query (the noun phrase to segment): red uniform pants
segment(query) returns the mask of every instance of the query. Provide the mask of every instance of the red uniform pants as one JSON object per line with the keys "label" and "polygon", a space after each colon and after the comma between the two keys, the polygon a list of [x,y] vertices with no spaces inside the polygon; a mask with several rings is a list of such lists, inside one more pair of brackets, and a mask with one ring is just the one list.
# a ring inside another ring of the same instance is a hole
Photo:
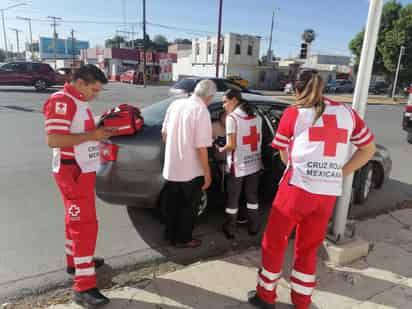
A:
{"label": "red uniform pants", "polygon": [[97,237],[98,225],[96,216],[95,201],[95,190],[96,173],[82,173],[79,167],[75,164],[70,164],[66,165],[61,165],[59,172],[54,174],[55,179],[63,198],[65,209],[65,220],[66,248],[67,267],[75,267],[74,290],[80,292],[96,287],[96,277],[93,259]]}
{"label": "red uniform pants", "polygon": [[258,273],[257,293],[260,298],[268,303],[275,304],[276,296],[276,285],[281,276],[282,265],[284,256],[288,243],[289,236],[296,225],[296,232],[293,269],[291,275],[291,295],[293,304],[299,309],[309,308],[312,293],[316,285],[316,277],[317,251],[325,237],[328,222],[332,214],[336,198],[332,196],[313,194],[289,184],[289,175],[285,175],[284,179],[281,183],[270,214],[262,242],[262,266]]}

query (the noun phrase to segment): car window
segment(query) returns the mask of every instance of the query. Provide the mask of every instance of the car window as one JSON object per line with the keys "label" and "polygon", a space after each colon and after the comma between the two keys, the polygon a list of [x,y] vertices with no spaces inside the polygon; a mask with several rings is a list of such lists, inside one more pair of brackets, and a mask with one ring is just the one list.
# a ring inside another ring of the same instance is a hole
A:
{"label": "car window", "polygon": [[195,79],[183,79],[179,81],[174,85],[174,88],[179,89],[184,89],[189,91],[193,91],[195,87],[196,83],[197,85],[197,80]]}
{"label": "car window", "polygon": [[4,70],[10,71],[13,70],[14,66],[13,64],[6,64],[2,66],[1,69]]}
{"label": "car window", "polygon": [[228,81],[223,81],[224,84],[226,88],[226,90],[229,89],[237,90],[238,91],[242,91],[242,89],[239,85],[232,83]]}
{"label": "car window", "polygon": [[141,110],[142,111],[142,115],[144,119],[145,124],[149,125],[150,126],[155,126],[162,125],[167,109],[172,102],[177,99],[172,97],[146,107]]}
{"label": "car window", "polygon": [[9,63],[11,64],[7,64],[2,67],[3,70],[18,72],[26,72],[27,70],[27,64],[25,63]]}

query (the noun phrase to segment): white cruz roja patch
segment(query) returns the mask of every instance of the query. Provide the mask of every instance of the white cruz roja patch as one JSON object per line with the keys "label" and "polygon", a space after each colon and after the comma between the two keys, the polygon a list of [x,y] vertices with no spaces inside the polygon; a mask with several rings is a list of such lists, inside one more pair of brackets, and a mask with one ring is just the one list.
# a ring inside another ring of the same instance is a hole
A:
{"label": "white cruz roja patch", "polygon": [[76,205],[72,204],[74,205],[71,205],[68,211],[71,217],[78,217],[80,214],[80,208]]}

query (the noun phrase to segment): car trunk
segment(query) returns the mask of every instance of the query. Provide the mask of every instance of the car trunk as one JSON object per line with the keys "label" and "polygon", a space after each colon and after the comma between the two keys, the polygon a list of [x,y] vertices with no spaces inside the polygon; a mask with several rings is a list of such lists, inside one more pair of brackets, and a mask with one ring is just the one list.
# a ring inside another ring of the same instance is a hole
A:
{"label": "car trunk", "polygon": [[[161,140],[160,126],[144,126],[143,129],[136,134],[131,136],[120,136],[112,137],[107,143],[102,143],[101,156],[101,167],[97,174],[96,190],[98,197],[110,203],[115,200],[118,203],[135,206],[136,203],[149,204],[154,203],[159,193],[163,183],[161,175],[161,170],[163,162],[163,144]],[[151,205],[143,205],[146,207]]]}

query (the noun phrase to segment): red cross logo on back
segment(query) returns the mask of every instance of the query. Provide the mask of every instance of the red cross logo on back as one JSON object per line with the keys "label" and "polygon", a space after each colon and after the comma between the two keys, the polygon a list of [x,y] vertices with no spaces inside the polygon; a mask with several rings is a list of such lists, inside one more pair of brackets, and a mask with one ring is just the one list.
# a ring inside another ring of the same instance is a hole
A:
{"label": "red cross logo on back", "polygon": [[252,153],[258,150],[258,143],[260,140],[260,134],[258,134],[256,126],[251,126],[250,128],[251,134],[248,136],[244,136],[242,139],[243,145],[250,145]]}
{"label": "red cross logo on back", "polygon": [[348,134],[348,130],[340,128],[338,128],[336,115],[323,115],[322,118],[325,127],[311,127],[309,130],[309,141],[318,142],[324,142],[324,156],[335,157],[337,150],[337,143],[347,144]]}

